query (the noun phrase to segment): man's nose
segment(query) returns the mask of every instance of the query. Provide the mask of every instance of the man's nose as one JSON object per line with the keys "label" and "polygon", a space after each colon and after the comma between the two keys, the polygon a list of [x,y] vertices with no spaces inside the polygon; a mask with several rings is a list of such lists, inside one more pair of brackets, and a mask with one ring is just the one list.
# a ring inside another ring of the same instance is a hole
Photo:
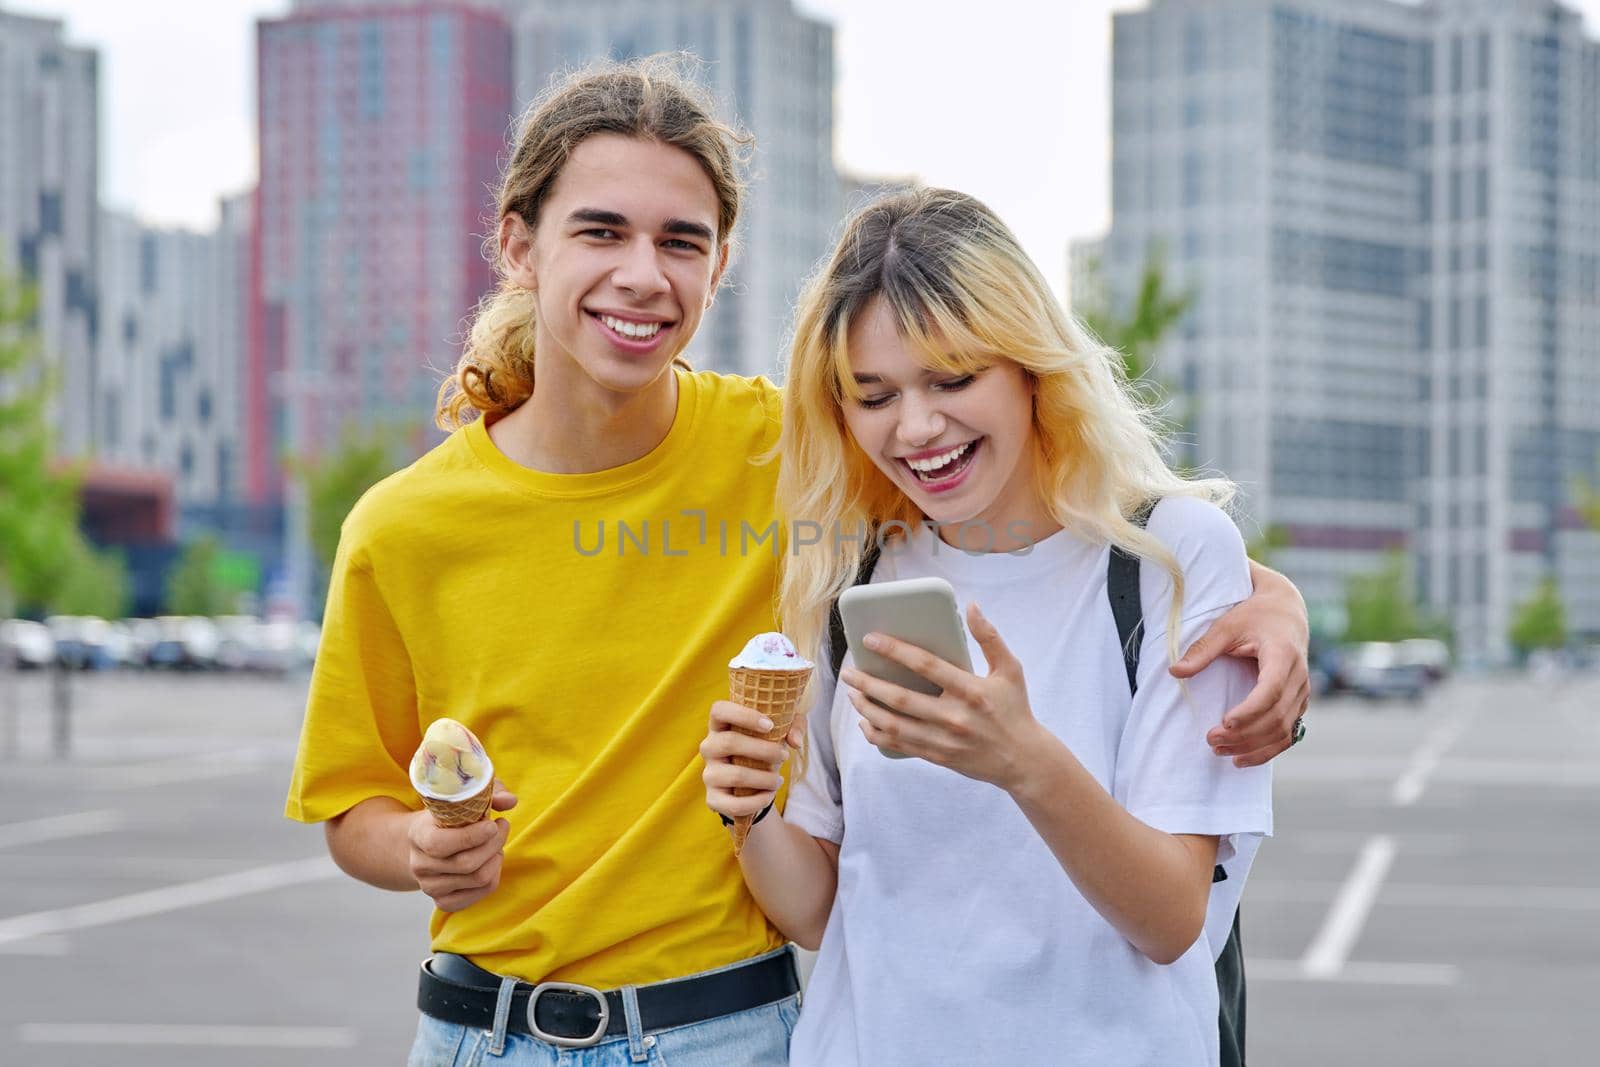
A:
{"label": "man's nose", "polygon": [[668,283],[660,261],[660,253],[652,239],[640,236],[629,241],[622,251],[622,258],[613,273],[613,283],[636,296],[651,296],[666,290]]}

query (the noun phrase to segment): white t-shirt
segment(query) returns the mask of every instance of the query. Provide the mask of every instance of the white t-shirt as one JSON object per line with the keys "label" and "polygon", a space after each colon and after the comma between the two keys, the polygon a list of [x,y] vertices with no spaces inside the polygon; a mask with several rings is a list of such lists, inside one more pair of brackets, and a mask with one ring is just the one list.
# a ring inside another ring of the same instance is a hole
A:
{"label": "white t-shirt", "polygon": [[[1184,956],[1169,966],[1155,965],[1091,908],[1011,798],[1000,789],[919,759],[887,759],[863,738],[855,711],[823,665],[824,698],[810,713],[810,767],[789,798],[784,818],[814,835],[841,845],[838,888],[790,1052],[796,1067],[940,1063],[1069,1063],[1163,1067],[1218,1063],[1216,957],[1222,948],[1260,837],[1271,833],[1270,768],[1239,769],[1209,750],[1204,735],[1254,684],[1253,663],[1224,657],[1181,687],[1167,672],[1170,582],[1163,567],[1146,560],[1140,567],[1144,633],[1136,699],[1131,700],[1106,587],[1108,548],[1063,531],[1036,545],[1028,556],[962,554],[924,531],[883,555],[873,581],[940,575],[952,583],[962,610],[975,598],[1024,667],[1032,711],[1132,815],[1165,832],[1222,835],[1218,858],[1229,877],[1214,885],[1204,934]],[[1155,508],[1148,529],[1173,551],[1186,577],[1179,651],[1251,588],[1240,534],[1222,511],[1197,499],[1169,498]],[[980,647],[968,636],[975,673],[988,672]]]}

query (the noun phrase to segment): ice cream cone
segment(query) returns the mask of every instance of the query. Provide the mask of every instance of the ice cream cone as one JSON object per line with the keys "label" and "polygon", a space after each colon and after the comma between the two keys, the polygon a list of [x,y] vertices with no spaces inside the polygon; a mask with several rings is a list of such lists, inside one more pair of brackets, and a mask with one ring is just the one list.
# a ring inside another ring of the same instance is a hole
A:
{"label": "ice cream cone", "polygon": [[[759,711],[773,722],[773,728],[764,734],[753,734],[768,740],[782,741],[790,730],[813,670],[808,666],[800,669],[774,669],[735,667],[729,669],[730,701]],[[732,829],[735,854],[739,854],[753,824],[754,816],[735,817]],[[738,765],[767,770],[767,764],[735,756],[732,761]],[[755,790],[734,788],[734,794],[740,796],[751,795]]]}
{"label": "ice cream cone", "polygon": [[469,825],[483,819],[489,810],[494,790],[494,769],[480,741],[466,726],[450,718],[439,718],[429,726],[409,768],[412,785],[439,826],[449,828]]}
{"label": "ice cream cone", "polygon": [[491,767],[483,782],[471,796],[455,796],[447,799],[433,796],[419,788],[419,794],[425,806],[439,826],[449,828],[464,826],[478,822],[486,817],[494,791],[494,779]]}

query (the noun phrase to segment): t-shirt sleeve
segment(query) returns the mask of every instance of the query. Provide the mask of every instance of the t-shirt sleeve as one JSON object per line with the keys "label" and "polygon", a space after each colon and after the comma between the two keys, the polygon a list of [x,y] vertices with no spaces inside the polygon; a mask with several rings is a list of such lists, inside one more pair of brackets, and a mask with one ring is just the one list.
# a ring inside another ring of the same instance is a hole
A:
{"label": "t-shirt sleeve", "polygon": [[[1166,832],[1220,836],[1218,863],[1225,863],[1236,851],[1229,834],[1271,834],[1271,766],[1241,768],[1212,752],[1204,737],[1255,685],[1254,661],[1222,656],[1193,678],[1182,682],[1167,673],[1172,661],[1168,622],[1172,597],[1170,577],[1158,562],[1147,559],[1141,563],[1141,591],[1146,629],[1141,646],[1138,687],[1118,748],[1113,794],[1140,821]],[[1176,644],[1179,655],[1230,607],[1249,596],[1251,588],[1243,542],[1235,526],[1220,509],[1198,500],[1176,498],[1161,502],[1148,526],[1175,556],[1186,580]]]}
{"label": "t-shirt sleeve", "polygon": [[364,551],[352,544],[348,525],[333,567],[320,642],[312,674],[306,712],[285,809],[287,817],[308,823],[331,819],[370,797],[388,796],[416,809],[422,806],[409,782],[408,763],[420,741],[416,690],[407,649]]}
{"label": "t-shirt sleeve", "polygon": [[831,669],[831,660],[825,639],[822,660],[818,665],[815,701],[808,712],[806,769],[799,781],[792,783],[784,813],[785,820],[816,837],[838,843],[842,841],[844,829],[841,782],[837,761],[832,719],[836,680]]}

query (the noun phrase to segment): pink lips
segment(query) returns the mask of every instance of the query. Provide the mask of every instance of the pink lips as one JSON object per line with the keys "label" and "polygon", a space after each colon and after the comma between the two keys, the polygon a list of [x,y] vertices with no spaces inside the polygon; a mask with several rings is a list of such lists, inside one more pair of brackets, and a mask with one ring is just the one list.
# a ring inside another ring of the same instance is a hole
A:
{"label": "pink lips", "polygon": [[[641,339],[627,337],[613,330],[602,321],[597,312],[586,312],[587,316],[612,346],[631,354],[641,355],[651,353],[661,344],[673,328],[673,323],[664,323],[652,337]],[[623,316],[613,316],[619,318]]]}
{"label": "pink lips", "polygon": [[[950,492],[962,484],[974,466],[980,450],[985,439],[980,437],[973,445],[960,469],[946,478],[930,482],[921,480],[907,463],[906,469],[913,483],[920,489],[932,494],[940,494]],[[906,463],[907,458],[921,458],[913,456],[902,458],[899,462]]]}

